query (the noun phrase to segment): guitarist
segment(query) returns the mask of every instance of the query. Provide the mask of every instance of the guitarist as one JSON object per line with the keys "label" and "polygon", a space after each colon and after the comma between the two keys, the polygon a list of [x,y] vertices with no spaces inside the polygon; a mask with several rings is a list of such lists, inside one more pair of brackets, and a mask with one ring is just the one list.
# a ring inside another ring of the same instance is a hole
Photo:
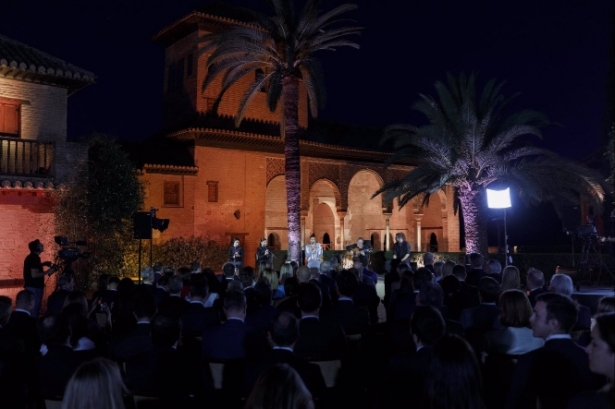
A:
{"label": "guitarist", "polygon": [[370,242],[365,240],[361,237],[357,238],[357,242],[346,247],[346,250],[351,252],[353,257],[358,257],[361,261],[362,265],[367,268],[369,265],[369,259],[368,254],[372,251]]}

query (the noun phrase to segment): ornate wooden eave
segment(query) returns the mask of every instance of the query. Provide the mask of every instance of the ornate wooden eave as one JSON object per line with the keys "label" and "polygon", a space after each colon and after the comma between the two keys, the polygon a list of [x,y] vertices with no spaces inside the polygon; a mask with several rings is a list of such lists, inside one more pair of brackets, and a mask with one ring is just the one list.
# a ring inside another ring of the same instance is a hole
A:
{"label": "ornate wooden eave", "polygon": [[52,191],[59,187],[53,184],[53,182],[48,179],[29,177],[13,177],[0,175],[0,191],[27,191],[37,193],[44,193]]}
{"label": "ornate wooden eave", "polygon": [[185,175],[196,175],[198,171],[198,166],[178,166],[174,165],[152,164],[147,163],[143,165],[143,172],[153,174],[162,174]]}
{"label": "ornate wooden eave", "polygon": [[[273,136],[242,132],[209,128],[190,128],[167,135],[171,138],[194,141],[195,145],[231,149],[247,150],[263,152],[283,154],[284,150],[283,140],[278,136]],[[353,160],[358,161],[383,162],[390,154],[385,152],[357,149],[340,146],[301,140],[300,145],[301,156],[306,157]]]}

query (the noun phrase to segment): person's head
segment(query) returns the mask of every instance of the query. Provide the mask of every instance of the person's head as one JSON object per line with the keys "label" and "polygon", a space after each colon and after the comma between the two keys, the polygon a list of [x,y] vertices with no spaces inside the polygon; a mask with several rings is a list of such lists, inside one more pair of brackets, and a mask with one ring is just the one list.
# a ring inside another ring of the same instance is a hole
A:
{"label": "person's head", "polygon": [[175,274],[175,270],[174,267],[170,266],[165,266],[167,267],[164,267],[163,273],[165,276],[169,276],[169,277],[174,275]]}
{"label": "person's head", "polygon": [[600,314],[595,317],[596,323],[591,333],[592,339],[591,343],[586,347],[586,351],[589,357],[589,364],[592,372],[605,376],[609,379],[612,384],[615,380],[615,313],[612,312]]}
{"label": "person's head", "polygon": [[310,279],[314,279],[318,280],[320,275],[320,273],[319,269],[315,267],[311,267],[310,270]]}
{"label": "person's head", "polygon": [[445,408],[460,407],[459,402],[463,402],[463,408],[483,408],[481,387],[482,383],[479,365],[474,353],[467,341],[456,335],[445,335],[434,344],[433,355],[426,383],[426,394],[431,408]]}
{"label": "person's head", "polygon": [[331,269],[331,263],[328,261],[322,261],[320,267],[320,273],[324,274],[328,274]]}
{"label": "person's head", "polygon": [[245,288],[251,287],[254,283],[255,273],[254,275],[254,270],[251,266],[246,266],[239,275],[239,279],[244,287]]}
{"label": "person's head", "polygon": [[35,304],[35,296],[31,291],[27,290],[22,290],[17,293],[15,305],[16,309],[20,309],[28,311],[33,312]]}
{"label": "person's head", "polygon": [[238,318],[245,319],[246,313],[246,308],[247,304],[245,295],[243,291],[228,291],[224,298],[224,310],[228,318],[233,317]]}
{"label": "person's head", "polygon": [[597,307],[597,314],[613,312],[615,312],[615,297],[611,296],[606,296],[601,298]]}
{"label": "person's head", "polygon": [[105,273],[101,273],[98,278],[97,288],[99,292],[100,291],[106,290],[108,287],[110,276],[109,274]]}
{"label": "person's head", "polygon": [[123,395],[128,392],[122,380],[118,366],[116,363],[104,358],[96,358],[80,365],[73,374],[66,387],[62,401],[62,409],[70,409],[79,407],[91,409],[125,409]]}
{"label": "person's head", "polygon": [[267,238],[261,238],[260,242],[260,246],[265,247],[267,246],[268,242]]}
{"label": "person's head", "polygon": [[271,339],[274,345],[280,347],[293,347],[299,336],[299,321],[294,315],[286,311],[280,313],[273,319],[271,331],[270,330]]}
{"label": "person's head", "polygon": [[456,264],[455,262],[451,260],[447,260],[444,264],[442,268],[442,272],[441,277],[445,277],[453,274],[453,268],[454,268]]}
{"label": "person's head", "polygon": [[347,270],[342,270],[337,277],[337,285],[338,291],[340,296],[351,298],[353,297],[358,287],[358,280],[356,275]]}
{"label": "person's head", "polygon": [[301,283],[307,283],[310,279],[311,274],[310,269],[306,266],[300,266],[297,271],[296,276],[300,284]]}
{"label": "person's head", "polygon": [[314,409],[314,404],[311,395],[298,373],[289,364],[278,364],[268,368],[259,376],[245,405],[245,409]]}
{"label": "person's head", "polygon": [[271,286],[272,291],[277,289],[279,284],[278,281],[278,277],[277,273],[270,268],[265,268],[262,273],[260,277],[266,277],[268,280]]}
{"label": "person's head", "polygon": [[451,295],[460,290],[461,286],[459,279],[455,276],[451,274],[442,278],[439,283],[444,293],[450,296]]}
{"label": "person's head", "polygon": [[74,291],[66,295],[63,309],[65,309],[72,304],[76,304],[80,305],[84,315],[87,314],[88,308],[88,303],[86,295],[82,292],[78,291]]}
{"label": "person's head", "polygon": [[529,290],[531,290],[539,288],[543,288],[545,283],[544,273],[541,271],[532,267],[528,269],[527,274],[527,281]]}
{"label": "person's head", "polygon": [[452,275],[453,275],[458,278],[459,281],[465,281],[467,274],[466,267],[463,265],[455,265],[452,270]]}
{"label": "person's head", "polygon": [[440,312],[432,306],[428,305],[420,305],[415,308],[412,315],[410,323],[410,329],[415,345],[433,346],[435,342],[443,336],[445,332],[445,322]]}
{"label": "person's head", "polygon": [[45,344],[48,347],[63,345],[67,345],[68,344],[71,333],[69,320],[67,315],[63,313],[53,313],[46,315],[37,322],[37,330],[41,343]]}
{"label": "person's head", "polygon": [[240,245],[240,240],[236,238],[233,241],[233,246],[235,247],[239,247]]}
{"label": "person's head", "polygon": [[361,237],[359,237],[356,242],[357,246],[362,247],[364,243],[364,239]]}
{"label": "person's head", "polygon": [[362,261],[360,257],[354,257],[353,260],[353,266],[356,270],[361,271],[362,271],[364,267]]}
{"label": "person's head", "polygon": [[405,237],[404,233],[400,233],[402,232],[395,234],[395,239],[397,243],[403,243],[401,242],[405,241]]}
{"label": "person's head", "polygon": [[322,303],[322,294],[320,288],[316,284],[312,283],[302,283],[299,287],[297,303],[303,315],[314,315],[318,316]]}
{"label": "person's head", "polygon": [[567,296],[571,296],[574,290],[573,280],[568,275],[564,274],[554,274],[551,279],[549,288],[552,292],[563,295]]}
{"label": "person's head", "polygon": [[155,347],[171,347],[177,344],[180,338],[180,334],[181,330],[179,318],[176,314],[157,314],[151,322],[151,334],[152,342]]}
{"label": "person's head", "polygon": [[565,334],[569,333],[577,321],[578,315],[578,304],[567,296],[555,293],[543,293],[538,296],[530,321],[533,331],[534,337],[546,339],[548,336],[556,334]]}
{"label": "person's head", "polygon": [[198,301],[204,301],[208,298],[209,292],[207,281],[203,275],[201,273],[193,275],[194,279],[198,276],[203,279],[197,279],[191,280],[190,288],[189,289],[191,300]]}
{"label": "person's head", "polygon": [[57,284],[58,288],[69,291],[73,291],[73,276],[70,274],[63,274],[57,278]]}
{"label": "person's head", "polygon": [[490,277],[482,277],[479,281],[478,288],[481,301],[485,303],[495,303],[499,295],[500,291],[500,286],[498,282],[494,279]]}
{"label": "person's head", "polygon": [[202,272],[201,264],[198,262],[196,261],[192,263],[190,267],[191,273],[192,274],[197,274]]}
{"label": "person's head", "polygon": [[418,297],[418,305],[427,306],[425,305],[432,306],[439,310],[443,307],[444,294],[442,289],[440,285],[436,283],[431,282],[427,282],[420,287]]}
{"label": "person's head", "polygon": [[117,276],[110,276],[108,280],[108,289],[113,290],[117,290],[120,282],[120,278]]}
{"label": "person's head", "polygon": [[502,275],[502,279],[501,290],[504,291],[511,289],[519,289],[521,284],[520,273],[517,267],[509,265],[504,268]]}
{"label": "person's head", "polygon": [[423,256],[423,262],[425,266],[434,264],[434,254],[430,252],[426,252]]}
{"label": "person's head", "polygon": [[180,295],[183,288],[183,281],[182,277],[178,275],[174,275],[169,278],[168,288],[169,294],[174,295]]}
{"label": "person's head", "polygon": [[161,275],[157,282],[157,286],[164,289],[164,290],[168,291],[168,288],[170,277],[165,275]]}
{"label": "person's head", "polygon": [[44,250],[44,246],[40,240],[38,239],[28,243],[28,247],[31,253],[41,254]]}
{"label": "person's head", "polygon": [[413,280],[414,288],[416,289],[420,289],[424,284],[429,282],[433,282],[433,276],[432,272],[428,269],[424,267],[417,269],[413,276]]}
{"label": "person's head", "polygon": [[258,305],[262,306],[266,306],[271,305],[273,294],[272,287],[266,277],[262,277],[254,286],[254,298]]}
{"label": "person's head", "polygon": [[280,268],[280,276],[281,278],[285,276],[293,276],[293,269],[291,264],[289,263],[284,263]]}
{"label": "person's head", "polygon": [[313,233],[310,237],[309,242],[310,240],[310,244],[315,244],[316,242],[316,238],[314,234]]}
{"label": "person's head", "polygon": [[162,263],[158,262],[154,264],[153,269],[156,274],[162,274],[162,273],[164,267]]}
{"label": "person's head", "polygon": [[8,321],[11,313],[12,307],[12,301],[9,297],[5,296],[0,296],[0,326],[4,326]]}
{"label": "person's head", "polygon": [[487,271],[485,271],[489,274],[500,274],[502,270],[502,266],[500,262],[496,259],[489,259],[486,264]]}
{"label": "person's head", "polygon": [[144,267],[141,271],[141,276],[143,283],[149,285],[153,284],[154,280],[154,272],[153,268],[149,267]]}
{"label": "person's head", "polygon": [[530,327],[530,318],[533,312],[528,298],[524,292],[514,289],[503,291],[499,298],[499,305],[502,311],[500,318],[501,324],[506,327]]}
{"label": "person's head", "polygon": [[231,291],[234,290],[239,291],[243,291],[244,289],[244,288],[241,282],[237,280],[229,281],[227,291]]}
{"label": "person's head", "polygon": [[470,253],[469,258],[470,264],[473,269],[481,269],[483,268],[484,260],[483,256],[479,253]]}
{"label": "person's head", "polygon": [[441,277],[442,275],[442,271],[444,264],[444,262],[440,260],[438,260],[433,263],[435,275],[437,277]]}
{"label": "person's head", "polygon": [[156,297],[152,294],[141,294],[136,298],[134,306],[134,315],[137,320],[145,320],[149,321],[153,318],[156,313],[157,307],[157,302]]}
{"label": "person's head", "polygon": [[295,277],[291,276],[286,279],[284,283],[284,290],[285,294],[287,297],[296,295],[298,291],[299,283],[297,277]]}

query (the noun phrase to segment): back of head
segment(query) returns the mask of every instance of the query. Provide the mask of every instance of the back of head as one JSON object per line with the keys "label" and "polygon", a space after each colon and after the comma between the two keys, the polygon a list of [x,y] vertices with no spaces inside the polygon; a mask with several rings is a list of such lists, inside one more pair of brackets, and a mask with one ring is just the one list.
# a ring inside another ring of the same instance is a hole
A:
{"label": "back of head", "polygon": [[277,273],[270,268],[265,268],[262,273],[261,276],[266,277],[268,280],[270,284],[272,289],[277,289],[279,284],[278,283],[278,277]]}
{"label": "back of head", "polygon": [[466,277],[467,277],[467,273],[466,269],[464,265],[455,265],[452,270],[452,274],[456,277],[461,281],[465,281]]}
{"label": "back of head", "polygon": [[296,276],[300,284],[301,283],[305,283],[309,281],[311,273],[309,268],[306,266],[300,266],[297,271],[297,272]]}
{"label": "back of head", "polygon": [[530,287],[530,289],[538,288],[542,288],[544,286],[545,282],[544,273],[541,271],[533,267],[527,270],[527,278],[528,284]]}
{"label": "back of head", "polygon": [[478,288],[479,292],[482,302],[489,303],[494,303],[496,302],[500,292],[500,286],[498,282],[494,279],[490,277],[482,277],[479,281]]}
{"label": "back of head", "polygon": [[483,268],[484,260],[483,256],[479,253],[472,253],[469,255],[470,265],[475,269],[481,269]]}
{"label": "back of head", "polygon": [[453,275],[449,275],[442,278],[439,283],[444,293],[450,295],[460,290],[461,286],[459,279]]}
{"label": "back of head", "polygon": [[526,294],[520,290],[512,289],[502,292],[499,298],[499,305],[502,311],[500,318],[501,324],[506,327],[512,327],[521,328],[530,326],[530,318],[533,312],[532,307]]}
{"label": "back of head", "polygon": [[43,343],[48,347],[56,346],[65,344],[71,334],[69,320],[67,315],[62,313],[55,314],[49,314],[40,319],[37,324],[37,329],[40,340]]}
{"label": "back of head", "polygon": [[272,408],[281,409],[313,409],[314,405],[311,394],[306,387],[298,373],[288,364],[278,364],[268,368],[260,375],[253,388],[251,393],[246,402],[245,409],[268,409]]}
{"label": "back of head", "polygon": [[195,261],[191,264],[190,269],[192,274],[200,273],[201,271],[201,265],[200,263]]}
{"label": "back of head", "polygon": [[330,271],[331,267],[331,263],[328,261],[323,261],[320,266],[320,273],[326,274]]}
{"label": "back of head", "polygon": [[502,270],[502,266],[500,262],[496,259],[489,259],[487,262],[487,273],[490,274],[500,274]]}
{"label": "back of head", "polygon": [[510,266],[505,267],[502,274],[502,279],[501,290],[503,291],[511,289],[519,289],[521,284],[520,273],[517,267],[508,265]]}
{"label": "back of head", "polygon": [[271,305],[271,302],[273,294],[272,288],[266,278],[263,278],[258,281],[254,287],[254,297],[256,301],[260,306],[264,306]]}
{"label": "back of head", "polygon": [[321,291],[319,287],[313,283],[301,283],[299,287],[298,294],[298,303],[300,310],[304,313],[312,313],[321,308],[322,302],[322,296]]}
{"label": "back of head", "polygon": [[444,264],[442,268],[442,277],[445,277],[453,274],[453,268],[454,268],[456,264],[455,262],[451,260],[447,260]]}
{"label": "back of head", "polygon": [[440,285],[436,283],[431,282],[427,282],[420,287],[419,292],[419,299],[421,305],[428,305],[433,307],[439,310],[443,307],[444,295],[443,291]]}
{"label": "back of head", "polygon": [[426,252],[423,256],[423,261],[424,265],[432,265],[434,262],[434,254],[430,252]]}
{"label": "back of head", "polygon": [[241,282],[237,280],[232,280],[234,281],[230,281],[228,285],[227,291],[231,291],[233,290],[238,291],[242,291],[244,290],[243,286]]}
{"label": "back of head", "polygon": [[9,297],[5,296],[0,296],[0,325],[2,326],[6,324],[7,323],[11,313],[12,307],[12,301]]}
{"label": "back of head", "polygon": [[167,288],[169,283],[170,277],[166,275],[161,275],[157,282],[157,285],[161,287]]}
{"label": "back of head", "polygon": [[127,392],[122,380],[117,364],[104,358],[97,358],[93,360],[85,362],[78,367],[71,378],[66,387],[62,402],[62,409],[70,409],[79,407],[84,408],[124,409],[123,394]]}
{"label": "back of head", "polygon": [[135,282],[131,279],[127,277],[125,277],[120,280],[117,289],[120,294],[124,296],[131,296],[135,292],[136,288]]}
{"label": "back of head", "polygon": [[420,289],[425,283],[432,282],[433,280],[433,276],[432,272],[428,269],[423,267],[424,268],[420,268],[414,273],[413,280],[414,288],[416,289]]}
{"label": "back of head", "polygon": [[120,278],[117,276],[110,276],[108,280],[108,288],[111,289],[117,289],[119,285],[120,281]]}
{"label": "back of head", "polygon": [[597,314],[603,313],[614,312],[615,312],[615,297],[611,296],[606,296],[602,298],[601,298],[598,305],[597,310]]}
{"label": "back of head", "polygon": [[179,341],[180,335],[180,326],[179,317],[174,314],[157,314],[151,322],[151,333],[152,341],[155,347],[172,347]]}
{"label": "back of head", "polygon": [[16,308],[20,309],[29,310],[32,306],[35,300],[34,294],[31,291],[27,290],[22,290],[20,291],[19,291],[16,297]]}
{"label": "back of head", "polygon": [[606,343],[610,347],[611,352],[615,352],[615,313],[611,312],[599,314],[595,316],[596,327],[597,327],[601,337]]}
{"label": "back of head", "polygon": [[444,261],[439,260],[435,262],[434,261],[433,267],[434,265],[435,276],[437,277],[441,277],[442,275],[442,270],[444,265]]}
{"label": "back of head", "polygon": [[550,285],[550,290],[555,293],[567,296],[571,296],[574,290],[572,279],[568,275],[564,274],[556,274],[551,278]]}
{"label": "back of head", "polygon": [[299,284],[299,282],[297,278],[291,276],[286,279],[284,283],[284,288],[286,297],[287,296],[291,296],[296,295],[298,290]]}
{"label": "back of head", "polygon": [[206,278],[202,273],[197,274],[193,274],[192,277],[189,292],[190,290],[190,295],[192,299],[198,298],[203,299],[207,298],[208,292],[209,290]]}
{"label": "back of head", "polygon": [[271,339],[274,345],[281,347],[283,346],[288,347],[293,346],[299,337],[299,321],[293,314],[283,311],[275,317],[272,323],[271,335]]}
{"label": "back of head", "polygon": [[416,306],[413,312],[410,324],[411,333],[416,336],[421,343],[426,346],[433,346],[436,341],[444,335],[446,327],[445,322],[440,312],[434,307],[427,305]]}
{"label": "back of head", "polygon": [[338,275],[337,280],[337,285],[339,293],[343,296],[351,298],[354,296],[358,287],[358,280],[356,275],[347,270],[342,270]]}
{"label": "back of head", "polygon": [[287,262],[288,263],[284,263],[280,268],[280,276],[281,278],[284,274],[288,274],[289,276],[293,276],[293,268],[291,264]]}
{"label": "back of head", "polygon": [[134,313],[138,320],[141,319],[149,319],[153,318],[156,313],[157,305],[157,301],[156,297],[152,294],[141,294],[136,298],[134,308]]}
{"label": "back of head", "polygon": [[154,280],[155,277],[153,268],[149,267],[144,267],[141,271],[141,276],[143,283],[143,284],[147,284],[149,285],[153,284]]}
{"label": "back of head", "polygon": [[312,267],[310,269],[310,279],[318,279],[320,275],[320,271],[318,268]]}
{"label": "back of head", "polygon": [[176,295],[180,294],[183,288],[183,278],[178,275],[174,275],[169,278],[168,289],[169,293],[172,294]]}
{"label": "back of head", "polygon": [[72,292],[71,292],[67,295],[65,300],[64,307],[65,308],[69,305],[74,304],[78,304],[82,306],[85,315],[87,313],[88,309],[88,303],[87,298],[85,294],[79,291],[74,291]]}
{"label": "back of head", "polygon": [[244,267],[243,271],[241,272],[239,276],[239,280],[241,281],[244,288],[251,287],[254,283],[254,270],[250,267],[246,266],[248,267]]}
{"label": "back of head", "polygon": [[433,355],[426,383],[426,392],[432,408],[450,408],[459,407],[459,402],[463,402],[465,408],[483,408],[481,387],[482,383],[479,365],[472,349],[466,340],[456,335],[445,335],[434,344]]}
{"label": "back of head", "polygon": [[244,313],[246,306],[246,299],[245,295],[243,291],[237,291],[233,290],[227,292],[224,298],[224,308],[227,314],[240,313]]}
{"label": "back of head", "polygon": [[546,309],[547,313],[546,320],[556,319],[558,321],[560,332],[569,333],[577,322],[578,316],[578,304],[569,297],[561,294],[553,293],[542,293],[536,299],[537,303],[543,301],[546,305]]}

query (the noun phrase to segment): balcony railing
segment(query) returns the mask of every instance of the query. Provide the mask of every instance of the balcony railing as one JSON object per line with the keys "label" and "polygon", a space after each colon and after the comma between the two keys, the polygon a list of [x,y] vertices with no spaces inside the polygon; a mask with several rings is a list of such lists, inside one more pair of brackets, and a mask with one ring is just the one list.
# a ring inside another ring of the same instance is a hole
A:
{"label": "balcony railing", "polygon": [[0,137],[0,174],[19,176],[52,177],[53,142],[46,142]]}

